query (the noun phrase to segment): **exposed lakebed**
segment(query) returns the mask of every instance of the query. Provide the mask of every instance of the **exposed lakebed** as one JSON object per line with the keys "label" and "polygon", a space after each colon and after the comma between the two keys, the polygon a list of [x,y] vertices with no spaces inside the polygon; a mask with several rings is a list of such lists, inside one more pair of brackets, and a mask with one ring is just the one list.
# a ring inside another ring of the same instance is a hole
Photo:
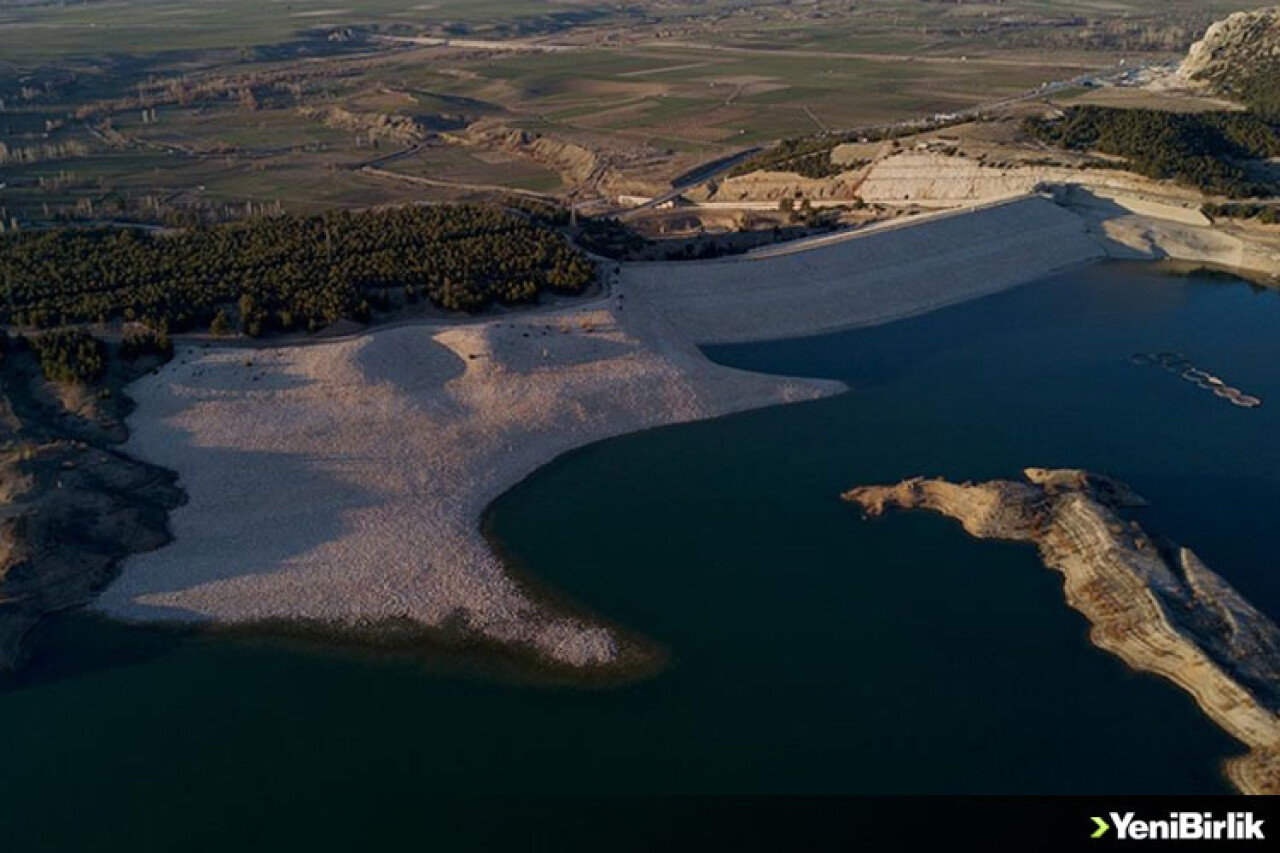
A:
{"label": "exposed lakebed", "polygon": [[1180,351],[1269,402],[1280,399],[1280,294],[1202,277],[1172,278],[1140,265],[1099,265],[901,323],[810,339],[715,348],[710,355],[734,367],[847,381],[853,394],[623,437],[573,452],[500,498],[489,515],[488,531],[525,572],[670,651],[670,665],[654,678],[619,686],[544,686],[439,667],[224,637],[178,637],[69,616],[42,629],[29,674],[0,695],[0,729],[9,733],[0,785],[0,826],[43,827],[65,844],[95,838],[98,826],[128,818],[185,829],[214,810],[261,818],[327,803],[353,814],[412,806],[429,793],[791,792],[1226,792],[1219,762],[1243,751],[1172,685],[1134,672],[1088,643],[1086,621],[1063,604],[1060,578],[1042,567],[1031,547],[971,540],[953,521],[907,514],[868,524],[838,496],[851,485],[926,475],[960,480],[1011,477],[1028,465],[1089,468],[1123,479],[1152,502],[1140,515],[1147,530],[1175,534],[1263,612],[1280,615],[1280,585],[1267,535],[1280,503],[1280,407],[1240,408],[1129,360],[1134,352]]}

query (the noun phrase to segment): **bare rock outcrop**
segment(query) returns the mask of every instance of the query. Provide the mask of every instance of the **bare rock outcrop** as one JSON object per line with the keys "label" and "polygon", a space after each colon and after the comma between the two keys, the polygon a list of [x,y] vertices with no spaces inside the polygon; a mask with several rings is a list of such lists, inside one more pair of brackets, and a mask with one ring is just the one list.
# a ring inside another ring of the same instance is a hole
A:
{"label": "bare rock outcrop", "polygon": [[987,165],[962,156],[949,156],[938,153],[909,151],[879,160],[869,171],[859,190],[862,199],[870,203],[937,202],[958,203],[966,201],[982,201],[1029,193],[1043,182],[1057,180],[1072,173],[1068,170],[1017,166],[999,167]]}
{"label": "bare rock outcrop", "polygon": [[894,485],[853,488],[843,496],[875,517],[888,509],[927,509],[955,518],[975,537],[1036,543],[1044,564],[1064,575],[1067,602],[1091,621],[1091,640],[1135,669],[1161,675],[1185,689],[1212,720],[1251,749],[1247,754],[1227,762],[1227,776],[1245,793],[1280,794],[1280,629],[1186,548],[1152,539],[1137,523],[1123,518],[1119,510],[1140,505],[1143,501],[1117,481],[1081,470],[1026,469],[1025,480],[958,484],[938,479],[911,479]]}
{"label": "bare rock outcrop", "polygon": [[370,112],[354,112],[341,107],[331,106],[322,108],[310,107],[301,107],[298,111],[301,116],[318,121],[330,128],[351,131],[365,135],[371,140],[387,140],[407,146],[421,141],[429,135],[427,129],[410,116]]}
{"label": "bare rock outcrop", "polygon": [[446,137],[463,144],[486,148],[529,159],[560,174],[568,184],[580,184],[590,179],[601,165],[598,155],[586,147],[527,130],[514,128],[498,123],[478,122],[468,127],[465,133]]}
{"label": "bare rock outcrop", "polygon": [[827,178],[809,178],[790,172],[763,170],[726,178],[690,192],[688,198],[701,202],[753,202],[791,200],[795,199],[856,201],[858,184],[866,170],[860,166]]}
{"label": "bare rock outcrop", "polygon": [[1031,193],[1043,188],[1080,186],[1097,191],[1185,198],[1188,204],[1198,196],[1131,173],[1115,170],[1082,169],[1072,165],[1039,165],[1020,161],[994,165],[960,155],[946,155],[934,152],[906,151],[877,161],[868,171],[857,193],[865,202],[891,204],[913,203],[922,205],[955,206],[975,202],[984,202]]}
{"label": "bare rock outcrop", "polygon": [[1257,71],[1280,64],[1280,6],[1239,12],[1211,25],[1201,40],[1194,44],[1178,70],[1178,75],[1187,81],[1229,85],[1239,75]]}

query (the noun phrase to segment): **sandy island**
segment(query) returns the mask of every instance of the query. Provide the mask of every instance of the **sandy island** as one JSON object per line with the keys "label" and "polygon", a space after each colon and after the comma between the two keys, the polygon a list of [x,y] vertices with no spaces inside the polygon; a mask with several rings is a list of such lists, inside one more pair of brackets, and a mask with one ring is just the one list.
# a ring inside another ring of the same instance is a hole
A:
{"label": "sandy island", "polygon": [[889,321],[991,293],[1108,255],[1108,247],[1084,218],[1044,198],[1030,197],[899,226],[817,239],[761,255],[697,263],[630,265],[604,296],[575,306],[476,321],[403,324],[343,339],[274,348],[188,347],[157,374],[143,378],[128,389],[137,402],[126,452],[175,472],[190,501],[172,514],[173,545],[127,559],[119,578],[93,606],[107,615],[133,621],[239,624],[295,621],[358,629],[408,622],[520,648],[557,663],[580,667],[613,666],[623,652],[615,631],[535,599],[504,570],[479,533],[480,516],[492,499],[567,450],[623,433],[842,392],[840,383],[753,375],[707,361],[694,343],[794,336]]}

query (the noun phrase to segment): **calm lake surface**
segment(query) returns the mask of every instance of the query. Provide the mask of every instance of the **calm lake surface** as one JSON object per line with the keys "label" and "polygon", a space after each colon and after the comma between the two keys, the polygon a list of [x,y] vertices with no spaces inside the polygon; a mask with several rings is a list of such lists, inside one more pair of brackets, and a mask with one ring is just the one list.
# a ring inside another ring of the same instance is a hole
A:
{"label": "calm lake surface", "polygon": [[[339,837],[321,815],[332,815],[354,839],[383,843],[403,827],[387,815],[431,815],[434,829],[449,835],[451,813],[433,807],[433,794],[999,792],[1227,792],[1218,765],[1239,750],[1174,686],[1130,671],[1087,643],[1085,620],[1064,606],[1059,577],[1040,566],[1032,547],[973,541],[948,519],[906,513],[866,522],[838,496],[847,487],[923,474],[973,479],[1015,475],[1028,465],[1086,467],[1126,479],[1153,504],[1138,516],[1147,527],[1191,547],[1265,612],[1280,616],[1280,581],[1267,537],[1280,509],[1280,294],[1203,276],[1176,278],[1133,265],[1100,265],[913,320],[813,339],[712,349],[712,358],[746,369],[843,379],[853,394],[630,436],[582,449],[544,469],[493,506],[488,530],[523,567],[557,590],[669,649],[672,664],[654,679],[615,687],[538,686],[438,666],[242,639],[172,636],[68,616],[42,630],[32,671],[0,692],[0,838],[21,840],[16,849],[196,849],[229,825],[278,827],[292,816],[309,815],[288,837],[298,850]],[[1240,409],[1160,369],[1130,363],[1133,352],[1176,350],[1266,403],[1259,410]]]}

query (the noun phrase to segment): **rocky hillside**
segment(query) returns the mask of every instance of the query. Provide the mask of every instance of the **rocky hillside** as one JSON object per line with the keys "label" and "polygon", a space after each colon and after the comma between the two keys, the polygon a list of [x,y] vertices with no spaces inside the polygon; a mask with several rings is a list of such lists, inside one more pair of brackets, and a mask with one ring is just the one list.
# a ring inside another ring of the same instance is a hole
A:
{"label": "rocky hillside", "polygon": [[1251,12],[1240,12],[1214,24],[1207,30],[1202,40],[1193,45],[1179,70],[1179,75],[1189,81],[1209,86],[1215,91],[1242,101],[1258,111],[1280,116],[1280,5]]}

